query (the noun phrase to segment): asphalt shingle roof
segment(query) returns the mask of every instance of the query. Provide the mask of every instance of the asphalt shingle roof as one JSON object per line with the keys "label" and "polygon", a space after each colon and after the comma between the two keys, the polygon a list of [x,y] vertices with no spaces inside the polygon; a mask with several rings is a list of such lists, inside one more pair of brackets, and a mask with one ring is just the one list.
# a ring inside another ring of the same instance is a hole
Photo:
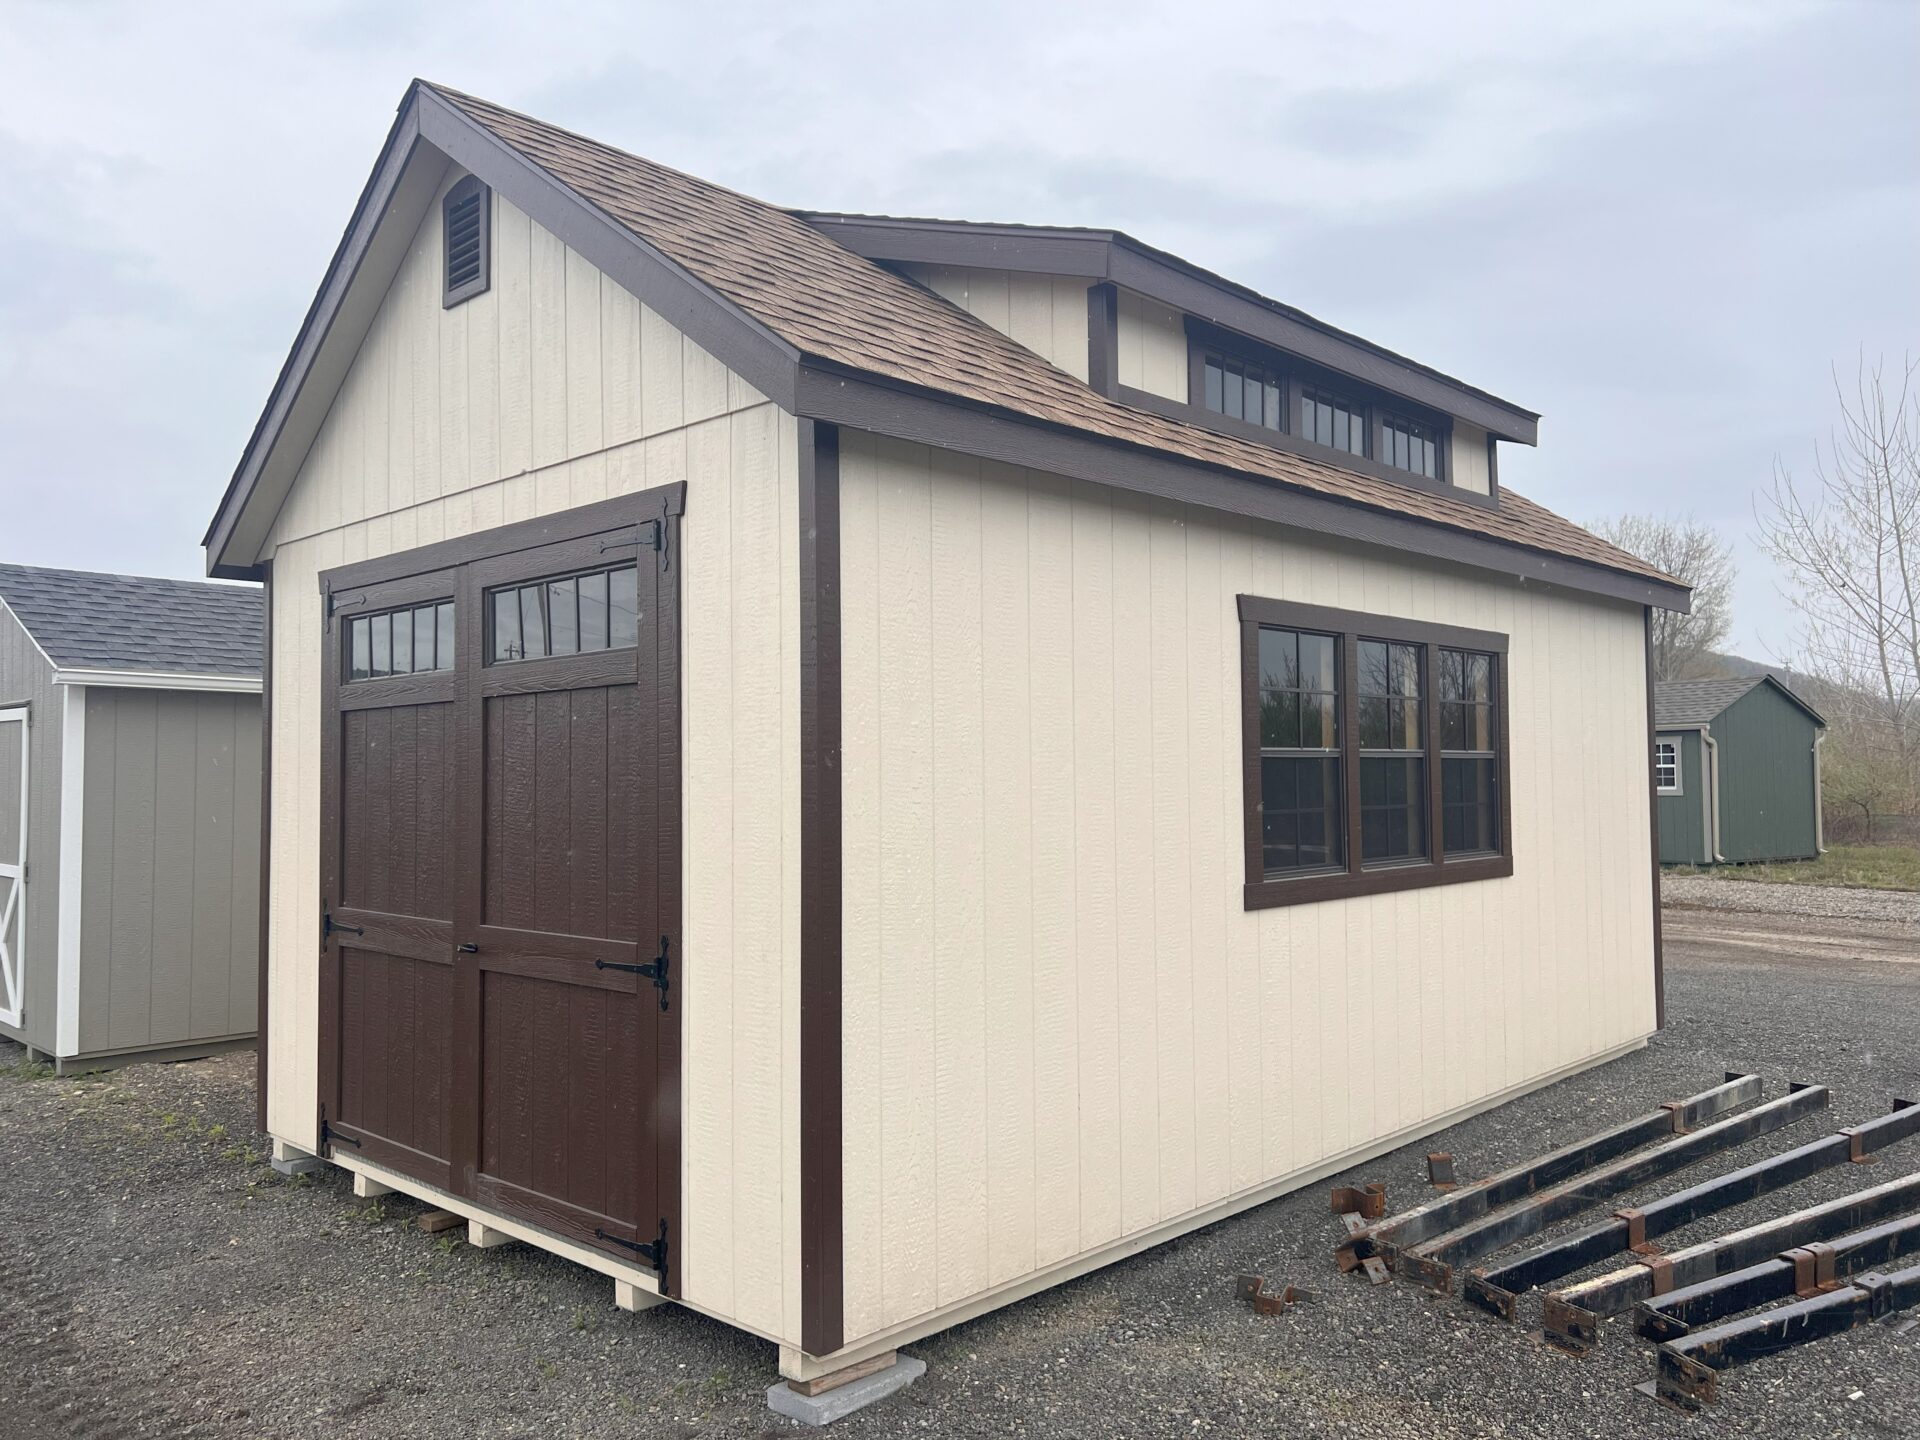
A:
{"label": "asphalt shingle roof", "polygon": [[1655,726],[1705,724],[1710,722],[1749,691],[1764,681],[1764,675],[1738,678],[1658,682],[1655,688]]}
{"label": "asphalt shingle roof", "polygon": [[805,355],[1063,427],[1244,473],[1282,485],[1670,583],[1666,574],[1503,486],[1497,509],[1397,484],[1129,406],[1105,397],[957,306],[839,245],[791,212],[445,87],[431,87],[452,105]]}
{"label": "asphalt shingle roof", "polygon": [[262,646],[263,602],[259,587],[175,580],[0,564],[0,597],[57,667],[207,675],[259,676]]}

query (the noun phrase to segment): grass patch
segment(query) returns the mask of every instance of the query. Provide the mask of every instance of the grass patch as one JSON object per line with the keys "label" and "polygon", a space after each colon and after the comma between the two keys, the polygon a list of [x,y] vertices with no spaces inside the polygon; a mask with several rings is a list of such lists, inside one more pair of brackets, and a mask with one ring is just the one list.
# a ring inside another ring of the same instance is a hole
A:
{"label": "grass patch", "polygon": [[1898,846],[1834,846],[1816,860],[1712,867],[1674,866],[1667,873],[1678,875],[1707,875],[1726,880],[1920,892],[1920,849]]}

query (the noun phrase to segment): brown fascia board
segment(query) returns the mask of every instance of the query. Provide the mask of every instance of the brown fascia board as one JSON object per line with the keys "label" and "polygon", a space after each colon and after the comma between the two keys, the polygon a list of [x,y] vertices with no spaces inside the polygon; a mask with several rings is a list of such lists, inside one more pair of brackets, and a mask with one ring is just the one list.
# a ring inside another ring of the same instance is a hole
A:
{"label": "brown fascia board", "polygon": [[1606,597],[1687,614],[1691,595],[1687,588],[1484,535],[1281,485],[1239,472],[969,404],[948,395],[888,383],[823,362],[809,361],[801,367],[796,405],[801,416],[1019,466],[1199,506],[1232,516],[1250,518]]}
{"label": "brown fascia board", "polygon": [[1352,334],[1118,231],[833,214],[795,210],[797,216],[853,252],[872,260],[1015,270],[1109,280],[1126,289],[1487,429],[1499,438],[1529,445],[1537,444],[1539,415]]}
{"label": "brown fascia board", "polygon": [[[798,350],[442,97],[431,85],[415,80],[403,99],[393,128],[206,536],[209,574],[222,578],[260,579],[259,566],[226,559],[243,514],[269,468],[287,482],[324,416],[325,404],[300,405],[301,396],[311,382],[329,401],[356,352],[359,340],[424,212],[425,200],[411,193],[405,206],[397,202],[404,188],[418,189],[419,169],[409,163],[423,143],[484,181],[498,194],[523,211],[782,407],[791,411]],[[361,323],[346,325],[338,346],[328,344],[344,316]],[[288,424],[303,409],[309,425]],[[290,441],[288,458],[279,458],[282,441]],[[375,256],[392,263],[371,265]]]}

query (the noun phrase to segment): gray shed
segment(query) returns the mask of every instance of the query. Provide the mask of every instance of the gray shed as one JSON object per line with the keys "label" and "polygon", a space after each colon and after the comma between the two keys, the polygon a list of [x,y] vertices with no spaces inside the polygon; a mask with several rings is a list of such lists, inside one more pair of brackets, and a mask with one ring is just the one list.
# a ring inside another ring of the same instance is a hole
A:
{"label": "gray shed", "polygon": [[0,1031],[67,1072],[158,1056],[182,1058],[248,1042],[256,1029],[259,891],[262,602],[255,587],[0,565]]}

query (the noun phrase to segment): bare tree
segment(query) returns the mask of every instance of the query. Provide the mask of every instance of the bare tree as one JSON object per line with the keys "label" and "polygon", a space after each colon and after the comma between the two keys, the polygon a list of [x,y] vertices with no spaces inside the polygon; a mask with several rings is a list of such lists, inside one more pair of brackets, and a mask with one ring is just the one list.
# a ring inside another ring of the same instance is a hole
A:
{"label": "bare tree", "polygon": [[1882,807],[1920,803],[1920,362],[1909,359],[1892,375],[1884,361],[1869,367],[1861,360],[1850,393],[1835,374],[1840,423],[1824,448],[1816,449],[1811,481],[1801,482],[1777,460],[1773,487],[1757,504],[1758,541],[1792,582],[1786,596],[1801,618],[1802,666],[1823,681],[1838,712],[1828,715],[1845,747],[1879,772],[1891,768],[1903,794],[1879,797]]}
{"label": "bare tree", "polygon": [[1732,589],[1736,573],[1730,544],[1710,527],[1691,517],[1679,518],[1627,515],[1595,522],[1590,528],[1613,544],[1650,563],[1693,588],[1691,613],[1684,615],[1657,609],[1653,612],[1654,679],[1661,681],[1709,678],[1722,673],[1714,653],[1725,641],[1731,626]]}

